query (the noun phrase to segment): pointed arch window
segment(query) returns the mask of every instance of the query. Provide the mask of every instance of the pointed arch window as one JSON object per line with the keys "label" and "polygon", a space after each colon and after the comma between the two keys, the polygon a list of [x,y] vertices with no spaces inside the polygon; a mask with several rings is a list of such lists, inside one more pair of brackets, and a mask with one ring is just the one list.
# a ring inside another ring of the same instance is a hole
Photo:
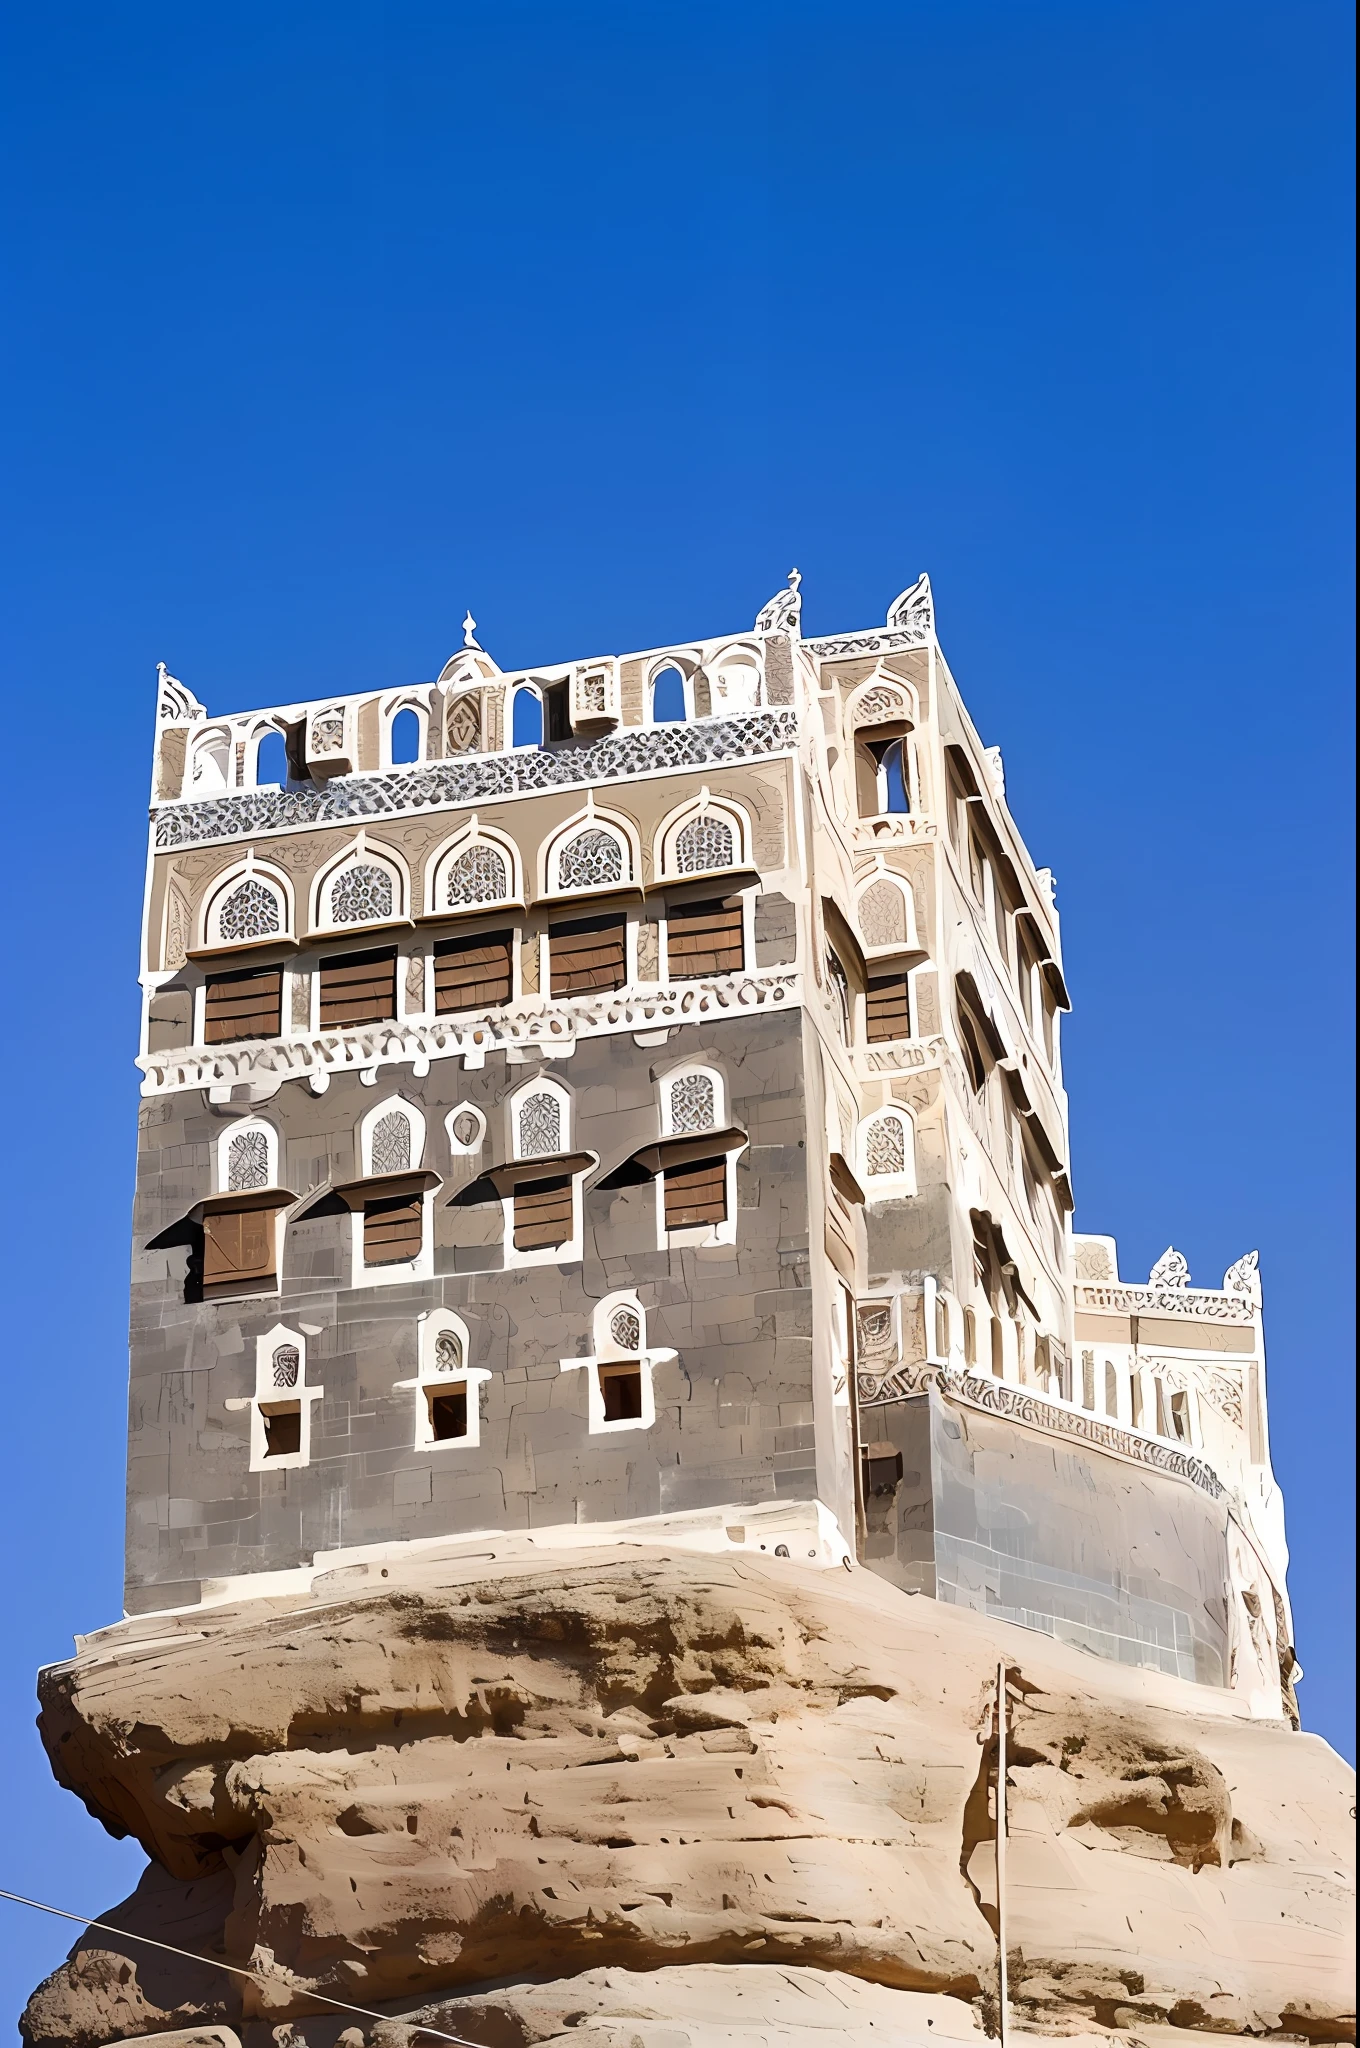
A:
{"label": "pointed arch window", "polygon": [[914,935],[911,907],[901,884],[895,880],[884,877],[869,885],[858,899],[859,922],[866,946],[871,950],[905,948],[913,943]]}
{"label": "pointed arch window", "polygon": [[562,1372],[584,1371],[587,1377],[588,1426],[592,1434],[650,1428],[657,1418],[653,1374],[656,1365],[676,1358],[675,1350],[649,1345],[646,1313],[636,1293],[628,1292],[609,1295],[594,1309],[594,1355],[560,1360]]}
{"label": "pointed arch window", "polygon": [[511,742],[513,748],[541,747],[544,740],[544,708],[542,698],[535,688],[525,685],[514,690],[511,705]]}
{"label": "pointed arch window", "polygon": [[405,1111],[399,1109],[386,1112],[375,1124],[371,1136],[371,1172],[376,1175],[409,1171],[413,1164],[412,1126],[410,1117]]}
{"label": "pointed arch window", "polygon": [[454,855],[444,868],[443,908],[461,908],[503,902],[511,895],[511,881],[508,862],[502,850],[480,841]]}
{"label": "pointed arch window", "polygon": [[666,1084],[667,1123],[671,1132],[678,1134],[710,1130],[717,1127],[719,1111],[718,1090],[714,1075],[704,1070],[696,1069],[672,1078]]}
{"label": "pointed arch window", "polygon": [[251,867],[244,873],[239,872],[221,885],[211,897],[205,921],[205,944],[209,947],[251,943],[284,936],[288,928],[287,904],[280,884]]}
{"label": "pointed arch window", "polygon": [[243,1192],[270,1186],[270,1163],[268,1138],[261,1128],[251,1128],[229,1139],[228,1153],[227,1192]]}
{"label": "pointed arch window", "polygon": [[393,878],[389,870],[373,862],[357,860],[343,868],[330,885],[329,898],[330,923],[334,926],[391,921],[395,909],[395,892]]}
{"label": "pointed arch window", "polygon": [[651,714],[653,723],[674,722],[686,722],[688,717],[687,688],[683,673],[673,664],[668,664],[654,676],[651,686]]}
{"label": "pointed arch window", "polygon": [[404,706],[397,711],[391,720],[389,730],[389,758],[392,766],[411,765],[421,761],[423,750],[423,730],[421,715],[411,706]]}

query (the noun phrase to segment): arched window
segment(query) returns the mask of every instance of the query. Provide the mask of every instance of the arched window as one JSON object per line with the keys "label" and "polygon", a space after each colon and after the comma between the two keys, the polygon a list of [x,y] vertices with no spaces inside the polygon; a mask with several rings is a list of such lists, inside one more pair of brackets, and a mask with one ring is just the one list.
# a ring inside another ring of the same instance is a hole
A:
{"label": "arched window", "polygon": [[440,1445],[476,1447],[479,1440],[479,1389],[491,1374],[470,1364],[469,1334],[463,1322],[449,1310],[438,1309],[421,1318],[418,1337],[418,1376],[414,1383],[416,1395],[416,1448],[427,1449]]}
{"label": "arched window", "polygon": [[443,906],[450,908],[467,907],[504,901],[511,895],[509,865],[502,851],[486,843],[475,843],[449,860],[444,870]]}
{"label": "arched window", "polygon": [[605,886],[621,882],[628,878],[628,864],[624,847],[614,833],[596,826],[586,828],[561,844],[556,853],[556,887],[564,891]]}
{"label": "arched window", "polygon": [[885,878],[871,884],[860,897],[858,907],[860,927],[868,949],[903,948],[910,944],[914,936],[908,900],[900,884]]}
{"label": "arched window", "polygon": [[659,671],[652,681],[652,723],[685,722],[687,717],[686,685],[681,671],[673,665],[668,665]]}
{"label": "arched window", "polygon": [[517,748],[542,746],[544,737],[544,707],[539,693],[530,686],[521,686],[513,693],[511,714],[512,747]]}
{"label": "arched window", "polygon": [[277,1182],[278,1137],[272,1126],[253,1118],[230,1127],[218,1141],[218,1185],[222,1193],[246,1193],[275,1186]]}
{"label": "arched window", "polygon": [[702,873],[735,865],[736,857],[735,839],[731,824],[716,813],[701,813],[682,826],[675,838],[675,868],[679,874]]}
{"label": "arched window", "polygon": [[648,1349],[646,1314],[638,1297],[631,1292],[607,1296],[594,1311],[595,1357],[561,1361],[564,1371],[584,1366],[590,1371],[588,1400],[591,1433],[650,1427],[655,1420],[655,1398],[652,1381],[654,1362],[674,1357],[673,1351],[654,1352]]}
{"label": "arched window", "polygon": [[222,944],[242,943],[279,934],[284,930],[283,907],[277,890],[254,874],[250,874],[223,893],[214,904],[215,939]]}
{"label": "arched window", "polygon": [[879,764],[881,808],[887,814],[910,812],[904,741],[898,740],[890,743],[884,751]]}
{"label": "arched window", "polygon": [[563,1150],[563,1122],[561,1101],[555,1094],[543,1091],[529,1094],[518,1102],[516,1116],[516,1149],[518,1157],[525,1158],[556,1155]]}
{"label": "arched window", "polygon": [[232,747],[229,733],[216,731],[205,735],[195,742],[188,781],[189,794],[198,797],[210,796],[226,792],[232,784]]}
{"label": "arched window", "polygon": [[275,729],[263,733],[257,745],[255,759],[255,783],[257,787],[286,786],[289,779],[285,737]]}
{"label": "arched window", "polygon": [[375,1105],[363,1118],[360,1128],[360,1154],[363,1174],[376,1176],[391,1173],[405,1173],[420,1167],[425,1135],[424,1118],[414,1106],[399,1098],[389,1100]]}
{"label": "arched window", "polygon": [[412,1129],[409,1116],[401,1109],[386,1112],[374,1125],[371,1137],[371,1171],[374,1175],[408,1171],[412,1165]]}
{"label": "arched window", "polygon": [[393,766],[414,764],[421,759],[422,749],[421,717],[413,708],[405,707],[398,711],[391,721],[389,740],[390,761]]}
{"label": "arched window", "polygon": [[669,1131],[676,1134],[711,1130],[718,1126],[719,1098],[715,1077],[705,1070],[697,1069],[669,1078],[665,1084],[665,1123]]}
{"label": "arched window", "polygon": [[890,1106],[867,1119],[861,1127],[860,1158],[863,1177],[867,1184],[893,1182],[898,1184],[897,1192],[915,1192],[914,1128],[910,1116],[903,1110]]}
{"label": "arched window", "polygon": [[375,863],[358,861],[343,868],[330,886],[330,918],[333,925],[386,921],[394,915],[395,895],[392,875],[386,868]]}

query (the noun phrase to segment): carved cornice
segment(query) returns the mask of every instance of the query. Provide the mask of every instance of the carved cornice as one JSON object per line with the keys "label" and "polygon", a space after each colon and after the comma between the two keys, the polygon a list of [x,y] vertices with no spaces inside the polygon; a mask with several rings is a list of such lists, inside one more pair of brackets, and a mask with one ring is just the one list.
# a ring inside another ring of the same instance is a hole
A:
{"label": "carved cornice", "polygon": [[1075,1308],[1101,1312],[1181,1319],[1203,1319],[1238,1325],[1252,1325],[1256,1312],[1253,1302],[1245,1295],[1185,1287],[1160,1287],[1117,1283],[1076,1285],[1074,1289]]}
{"label": "carved cornice", "polygon": [[395,1021],[294,1035],[274,1041],[254,1041],[141,1055],[136,1062],[144,1075],[142,1094],[155,1095],[191,1088],[223,1089],[238,1085],[301,1078],[323,1088],[331,1073],[372,1071],[383,1065],[409,1063],[421,1074],[434,1059],[461,1057],[470,1067],[482,1066],[488,1054],[509,1048],[535,1050],[556,1058],[568,1055],[579,1037],[651,1031],[776,1008],[796,1008],[802,1001],[801,976],[792,969],[769,969],[652,990],[625,990],[577,998],[538,999],[501,1009],[430,1020]]}
{"label": "carved cornice", "polygon": [[880,628],[803,641],[805,649],[820,659],[863,656],[929,646],[933,633],[928,626],[922,624],[896,628]]}
{"label": "carved cornice", "polygon": [[255,838],[275,831],[474,804],[524,793],[625,780],[646,773],[703,766],[782,752],[797,744],[798,720],[796,711],[767,709],[736,717],[634,729],[615,733],[590,745],[556,752],[527,748],[491,755],[466,755],[405,769],[338,777],[322,787],[253,790],[206,799],[178,801],[161,806],[156,813],[154,843],[159,852],[212,841]]}
{"label": "carved cornice", "polygon": [[1055,1436],[1080,1440],[1133,1462],[1189,1482],[1217,1501],[1228,1493],[1209,1465],[1171,1446],[1135,1433],[1096,1416],[1061,1406],[1028,1389],[939,1366],[900,1365],[877,1379],[863,1373],[857,1378],[861,1408],[887,1405],[934,1389],[947,1398]]}

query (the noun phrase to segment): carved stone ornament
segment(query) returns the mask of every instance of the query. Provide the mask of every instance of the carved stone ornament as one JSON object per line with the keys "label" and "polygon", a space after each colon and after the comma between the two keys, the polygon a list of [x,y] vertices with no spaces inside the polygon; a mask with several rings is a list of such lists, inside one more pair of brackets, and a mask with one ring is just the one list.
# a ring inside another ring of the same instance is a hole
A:
{"label": "carved stone ornament", "polygon": [[928,574],[923,572],[913,585],[902,591],[889,607],[885,623],[890,628],[914,628],[928,635],[934,632],[933,597]]}
{"label": "carved stone ornament", "polygon": [[789,573],[787,590],[778,592],[760,611],[755,622],[755,631],[763,636],[780,633],[801,637],[801,574],[795,566]]}
{"label": "carved stone ornament", "polygon": [[1261,1284],[1259,1270],[1259,1251],[1251,1250],[1230,1267],[1224,1277],[1224,1291],[1244,1297],[1256,1307],[1261,1303]]}
{"label": "carved stone ornament", "polygon": [[176,723],[191,723],[206,716],[206,708],[181,681],[170,675],[164,662],[158,662],[157,722]]}
{"label": "carved stone ornament", "polygon": [[1168,1247],[1151,1269],[1148,1284],[1150,1288],[1183,1288],[1189,1285],[1190,1275],[1187,1259],[1172,1246]]}
{"label": "carved stone ornament", "polygon": [[1002,754],[999,746],[984,748],[984,756],[993,792],[999,801],[1005,799],[1005,778]]}
{"label": "carved stone ornament", "polygon": [[664,768],[684,768],[775,754],[793,749],[797,738],[797,715],[793,710],[765,709],[742,717],[628,730],[562,754],[527,748],[457,758],[342,779],[323,788],[265,789],[162,804],[156,816],[156,849],[165,851],[211,841],[237,840],[287,828],[478,803],[524,791],[592,785]]}

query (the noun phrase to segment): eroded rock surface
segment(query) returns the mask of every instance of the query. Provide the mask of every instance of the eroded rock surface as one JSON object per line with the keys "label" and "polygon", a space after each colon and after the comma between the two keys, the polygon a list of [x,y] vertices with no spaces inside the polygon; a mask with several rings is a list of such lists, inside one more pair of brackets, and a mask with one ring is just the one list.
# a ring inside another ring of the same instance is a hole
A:
{"label": "eroded rock surface", "polygon": [[140,1888],[113,1916],[119,1924],[274,1973],[265,1987],[92,1933],[32,1999],[23,2026],[34,2048],[78,2048],[213,2020],[319,2045],[343,2038],[309,1991],[394,2011],[486,1984],[713,1965],[837,1973],[892,1992],[946,1996],[953,2012],[986,2018],[997,1965],[986,1729],[999,1654],[1017,1692],[1011,1733],[1008,1943],[1016,2007],[1045,2026],[1176,2026],[1342,2038],[1350,2023],[1351,1774],[1318,1739],[1235,1717],[1229,1698],[1095,1662],[1034,1636],[891,1588],[865,1572],[830,1575],[789,1562],[609,1548],[525,1570],[522,1561],[447,1558],[350,1573],[306,1595],[124,1625],[42,1678],[42,1731],[57,1774],[109,1826],[137,1835],[154,1861]]}

